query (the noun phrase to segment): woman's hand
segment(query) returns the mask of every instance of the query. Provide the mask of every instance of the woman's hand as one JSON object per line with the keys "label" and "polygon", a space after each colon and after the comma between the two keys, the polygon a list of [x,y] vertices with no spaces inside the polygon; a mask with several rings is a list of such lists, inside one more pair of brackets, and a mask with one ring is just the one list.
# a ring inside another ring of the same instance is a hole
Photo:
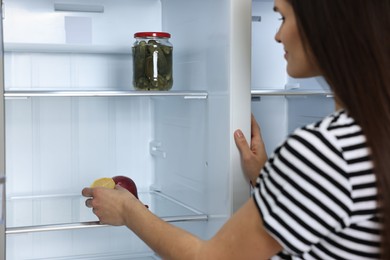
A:
{"label": "woman's hand", "polygon": [[261,136],[261,132],[259,126],[256,121],[252,113],[251,118],[251,141],[249,146],[247,141],[241,130],[236,130],[234,134],[235,141],[240,153],[241,157],[242,164],[243,170],[247,177],[251,182],[252,185],[254,185],[259,174],[261,169],[264,165],[267,160],[267,157],[264,144]]}
{"label": "woman's hand", "polygon": [[84,188],[82,191],[82,196],[89,197],[85,202],[87,207],[92,208],[93,213],[99,218],[101,224],[107,224],[117,226],[126,225],[126,218],[128,214],[128,209],[125,208],[130,204],[139,203],[138,199],[133,196],[130,192],[123,188],[118,185],[114,189],[110,189],[101,187],[89,188]]}

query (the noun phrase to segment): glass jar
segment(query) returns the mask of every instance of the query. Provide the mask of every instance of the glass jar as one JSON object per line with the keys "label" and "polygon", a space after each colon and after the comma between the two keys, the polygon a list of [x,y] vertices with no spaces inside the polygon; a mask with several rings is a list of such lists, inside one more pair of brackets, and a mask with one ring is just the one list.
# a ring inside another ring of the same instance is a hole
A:
{"label": "glass jar", "polygon": [[173,46],[169,41],[171,34],[164,32],[138,32],[134,34],[135,42],[132,47],[133,57],[133,85],[138,90],[170,90],[173,84],[172,69],[172,58]]}

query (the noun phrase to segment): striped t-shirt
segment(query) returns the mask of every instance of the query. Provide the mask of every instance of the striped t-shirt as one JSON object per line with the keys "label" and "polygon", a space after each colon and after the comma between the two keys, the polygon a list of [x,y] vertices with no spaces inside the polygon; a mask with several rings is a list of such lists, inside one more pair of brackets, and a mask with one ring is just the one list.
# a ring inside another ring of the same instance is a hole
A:
{"label": "striped t-shirt", "polygon": [[376,176],[373,171],[373,165],[366,143],[366,139],[359,125],[343,109],[325,118],[317,123],[309,125],[295,131],[281,146],[277,148],[264,167],[256,183],[253,196],[261,214],[266,229],[283,246],[283,251],[276,255],[272,259],[380,259],[380,233],[379,212],[377,200]]}

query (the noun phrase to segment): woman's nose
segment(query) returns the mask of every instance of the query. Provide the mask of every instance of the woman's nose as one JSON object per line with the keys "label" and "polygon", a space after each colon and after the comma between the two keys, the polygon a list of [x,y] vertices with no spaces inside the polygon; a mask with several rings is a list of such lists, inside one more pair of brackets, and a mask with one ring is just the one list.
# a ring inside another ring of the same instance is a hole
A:
{"label": "woman's nose", "polygon": [[280,32],[280,27],[276,33],[274,38],[276,42],[281,43]]}

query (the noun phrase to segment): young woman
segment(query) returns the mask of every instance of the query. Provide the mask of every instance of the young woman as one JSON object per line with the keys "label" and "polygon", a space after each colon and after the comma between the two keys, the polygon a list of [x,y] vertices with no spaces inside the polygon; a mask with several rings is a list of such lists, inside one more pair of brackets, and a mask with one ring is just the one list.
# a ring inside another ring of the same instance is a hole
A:
{"label": "young woman", "polygon": [[390,31],[390,4],[388,0],[361,0],[357,1],[335,0],[275,0],[275,11],[281,14],[281,27],[274,38],[284,46],[288,74],[294,77],[308,77],[322,75],[330,85],[336,98],[336,111],[319,122],[297,130],[267,159],[259,128],[252,116],[252,134],[250,147],[239,129],[234,136],[241,155],[245,172],[254,186],[253,198],[249,199],[231,218],[211,240],[203,241],[190,234],[163,221],[151,213],[130,193],[119,187],[114,190],[102,188],[86,188],[81,192],[87,197],[86,206],[91,207],[102,223],[114,225],[125,225],[134,232],[164,259],[327,259],[387,259],[390,242],[389,206],[390,202],[390,73],[389,35]]}

